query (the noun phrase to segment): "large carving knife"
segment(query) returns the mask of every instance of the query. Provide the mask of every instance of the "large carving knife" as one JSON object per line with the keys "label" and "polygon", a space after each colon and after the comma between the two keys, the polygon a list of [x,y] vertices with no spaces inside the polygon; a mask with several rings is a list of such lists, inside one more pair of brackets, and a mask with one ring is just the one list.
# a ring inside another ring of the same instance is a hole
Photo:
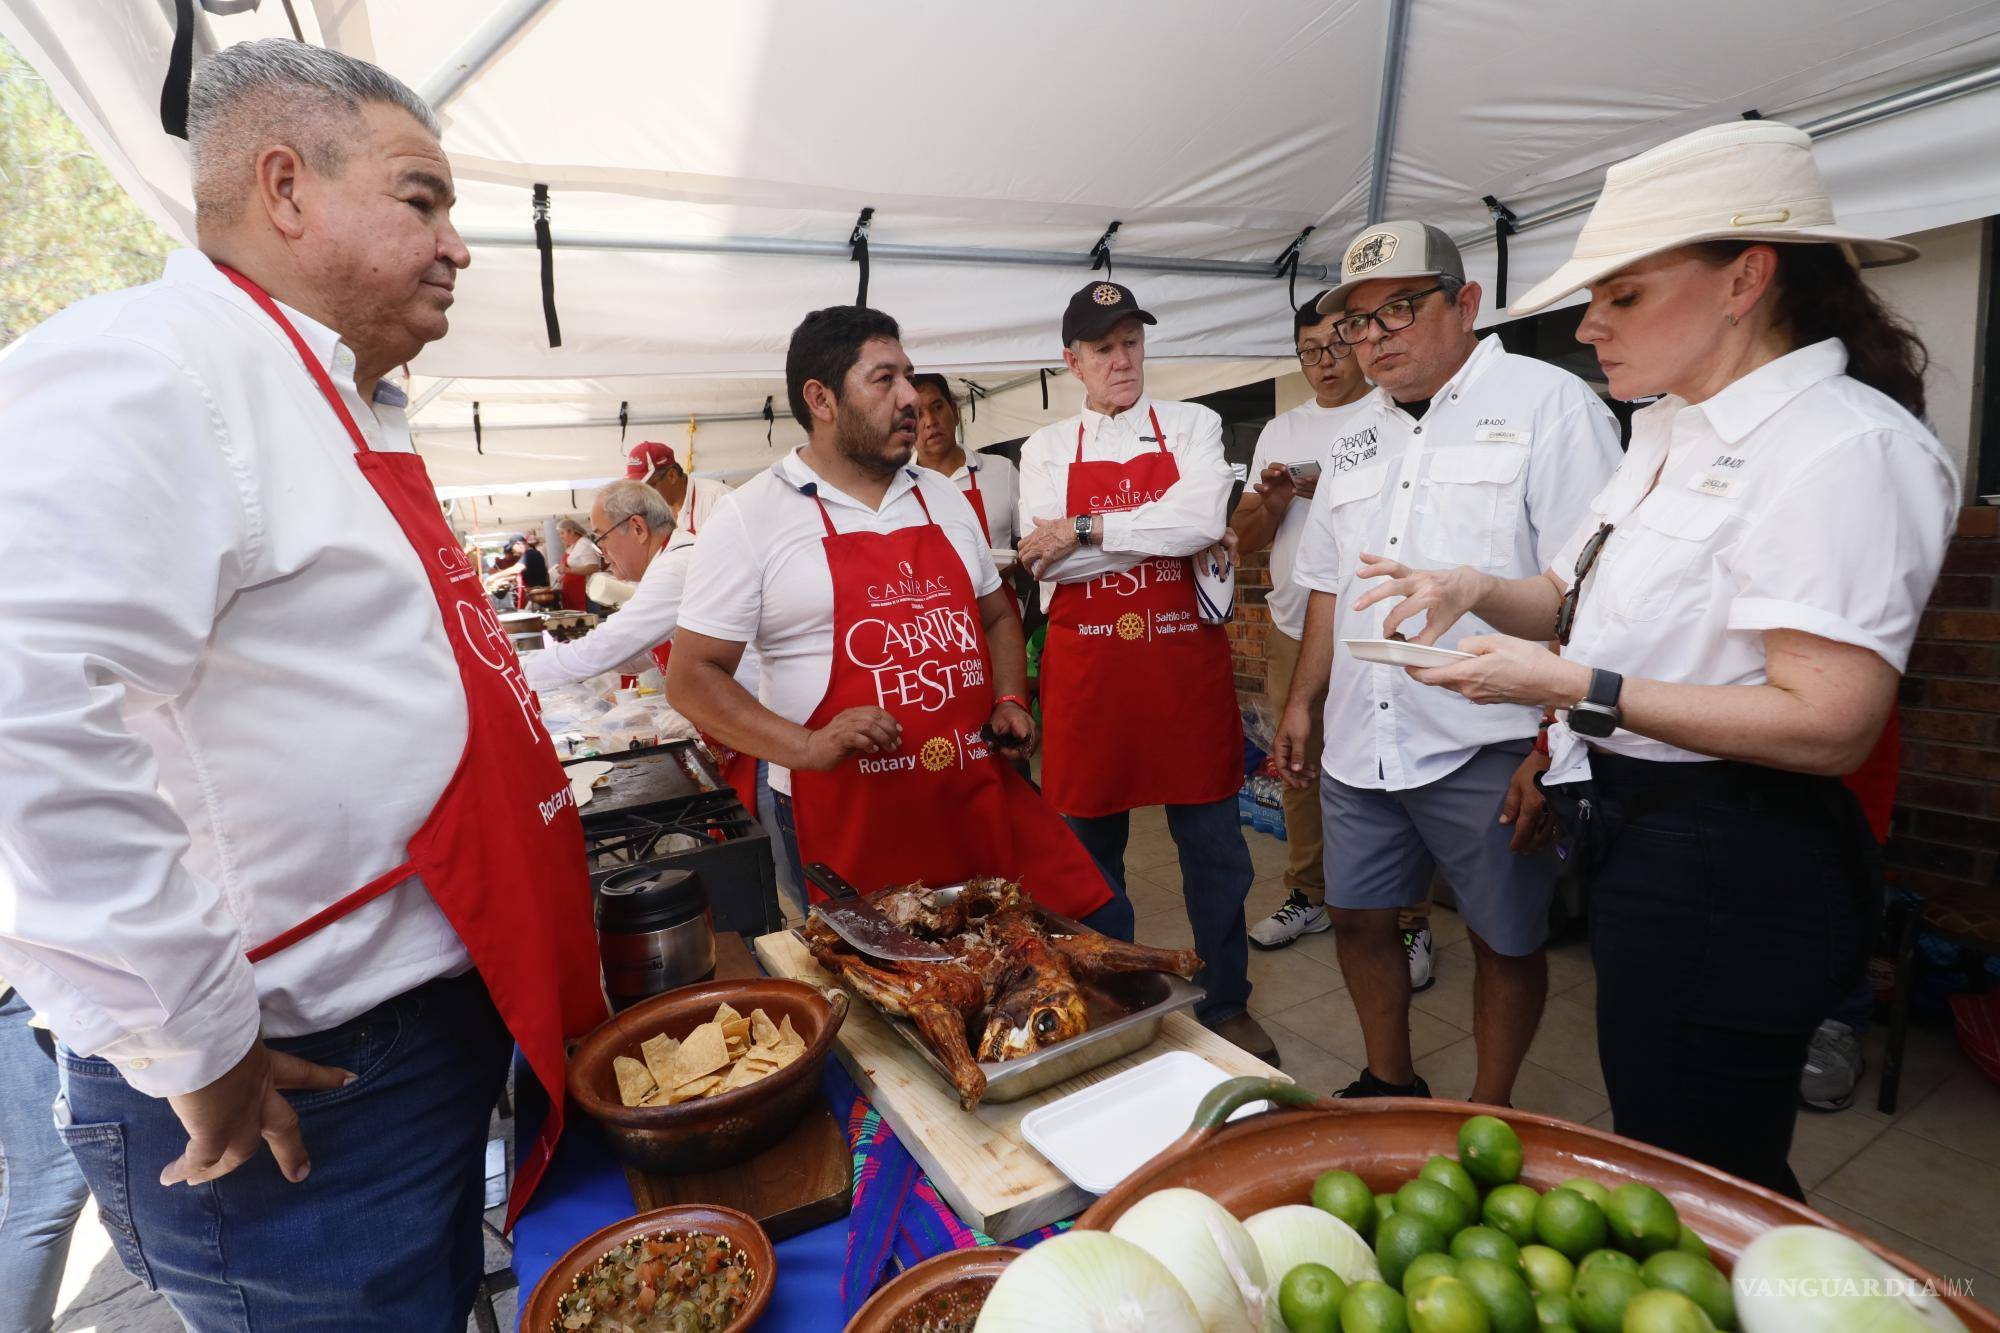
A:
{"label": "large carving knife", "polygon": [[925,941],[889,920],[879,909],[872,906],[856,889],[824,863],[813,863],[804,867],[807,878],[835,901],[813,905],[810,911],[857,951],[865,955],[897,961],[934,962],[954,961],[956,956],[939,945]]}

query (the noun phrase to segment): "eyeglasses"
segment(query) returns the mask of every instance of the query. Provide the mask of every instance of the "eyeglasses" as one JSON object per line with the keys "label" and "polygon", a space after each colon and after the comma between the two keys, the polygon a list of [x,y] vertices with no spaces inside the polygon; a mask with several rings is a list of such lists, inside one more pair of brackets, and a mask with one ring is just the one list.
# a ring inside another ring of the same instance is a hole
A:
{"label": "eyeglasses", "polygon": [[596,544],[601,544],[610,534],[641,515],[629,515],[626,519],[617,521],[609,525],[600,533],[591,533],[591,540]]}
{"label": "eyeglasses", "polygon": [[1349,347],[1337,342],[1323,347],[1310,345],[1299,348],[1296,356],[1302,365],[1310,367],[1319,363],[1324,359],[1340,360],[1351,354]]}
{"label": "eyeglasses", "polygon": [[1396,298],[1367,313],[1347,315],[1334,323],[1334,333],[1341,343],[1351,346],[1365,340],[1370,322],[1378,323],[1386,334],[1410,327],[1415,321],[1417,304],[1426,296],[1443,291],[1445,287],[1441,284]]}
{"label": "eyeglasses", "polygon": [[1584,580],[1594,567],[1613,529],[1613,524],[1606,522],[1587,540],[1578,557],[1573,580],[1560,601],[1555,626],[1556,638],[1560,646],[1567,647],[1570,641]]}

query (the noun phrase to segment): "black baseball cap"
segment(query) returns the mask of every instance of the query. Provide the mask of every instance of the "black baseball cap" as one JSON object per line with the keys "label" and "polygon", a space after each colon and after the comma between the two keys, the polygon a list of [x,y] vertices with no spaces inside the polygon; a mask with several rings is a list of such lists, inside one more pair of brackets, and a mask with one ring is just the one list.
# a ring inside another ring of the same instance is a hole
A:
{"label": "black baseball cap", "polygon": [[1063,345],[1100,338],[1119,322],[1128,318],[1136,318],[1146,325],[1157,325],[1157,319],[1139,306],[1132,291],[1121,284],[1109,281],[1093,281],[1080,288],[1071,298],[1064,314],[1061,332]]}

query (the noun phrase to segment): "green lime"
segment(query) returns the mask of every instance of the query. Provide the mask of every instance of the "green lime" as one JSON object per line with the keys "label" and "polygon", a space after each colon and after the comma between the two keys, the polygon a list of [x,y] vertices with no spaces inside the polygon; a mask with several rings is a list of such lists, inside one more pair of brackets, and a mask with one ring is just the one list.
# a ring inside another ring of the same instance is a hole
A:
{"label": "green lime", "polygon": [[1520,1245],[1530,1244],[1535,1240],[1534,1215],[1540,1196],[1533,1188],[1509,1182],[1493,1188],[1483,1203],[1481,1217],[1485,1224],[1503,1232]]}
{"label": "green lime", "polygon": [[1440,1229],[1428,1219],[1400,1209],[1378,1227],[1375,1250],[1384,1281],[1392,1287],[1401,1288],[1403,1275],[1411,1262],[1419,1255],[1425,1253],[1446,1253],[1446,1244]]}
{"label": "green lime", "polygon": [[1410,1214],[1429,1220],[1447,1239],[1471,1224],[1477,1205],[1468,1205],[1460,1195],[1441,1183],[1420,1177],[1404,1184],[1395,1194],[1396,1215]]}
{"label": "green lime", "polygon": [[1571,1189],[1589,1199],[1601,1209],[1606,1205],[1609,1195],[1609,1190],[1599,1182],[1586,1178],[1578,1177],[1562,1182],[1559,1188]]}
{"label": "green lime", "polygon": [[1632,1297],[1625,1307],[1620,1326],[1620,1333],[1715,1333],[1715,1326],[1697,1304],[1681,1293],[1662,1289],[1645,1290]]}
{"label": "green lime", "polygon": [[1540,1333],[1577,1333],[1570,1301],[1566,1294],[1543,1294],[1536,1297],[1535,1307]]}
{"label": "green lime", "polygon": [[1576,1324],[1583,1333],[1620,1333],[1626,1305],[1646,1287],[1639,1277],[1615,1265],[1599,1264],[1587,1272],[1580,1272],[1570,1294],[1570,1302]]}
{"label": "green lime", "polygon": [[1431,1279],[1416,1289],[1407,1299],[1410,1333],[1492,1333],[1492,1326],[1485,1310],[1475,1293],[1459,1280],[1448,1276],[1439,1276]]}
{"label": "green lime", "polygon": [[1538,1295],[1567,1295],[1574,1281],[1575,1267],[1565,1255],[1545,1245],[1536,1244],[1523,1247],[1521,1253],[1522,1268],[1531,1290]]}
{"label": "green lime", "polygon": [[1449,1245],[1450,1252],[1456,1259],[1482,1258],[1491,1259],[1513,1269],[1520,1266],[1520,1249],[1516,1242],[1505,1233],[1495,1228],[1482,1225],[1476,1225],[1465,1229],[1452,1238]]}
{"label": "green lime", "polygon": [[1676,1291],[1694,1301],[1718,1329],[1729,1329],[1735,1325],[1736,1315],[1731,1284],[1708,1259],[1679,1250],[1657,1253],[1646,1260],[1641,1269],[1641,1277],[1649,1287]]}
{"label": "green lime", "polygon": [[1436,1276],[1457,1276],[1458,1261],[1447,1253],[1427,1252],[1416,1255],[1404,1270],[1400,1285],[1406,1296],[1424,1281]]}
{"label": "green lime", "polygon": [[1680,1223],[1673,1205],[1657,1190],[1645,1184],[1631,1182],[1619,1186],[1611,1192],[1604,1210],[1614,1242],[1622,1249],[1642,1259],[1655,1253],[1674,1248],[1679,1236]]}
{"label": "green lime", "polygon": [[1608,1238],[1608,1227],[1601,1209],[1587,1197],[1565,1186],[1548,1192],[1538,1202],[1535,1215],[1536,1237],[1541,1243],[1557,1250],[1574,1262],[1593,1250],[1603,1248]]}
{"label": "green lime", "polygon": [[1479,1188],[1465,1167],[1451,1158],[1443,1155],[1432,1155],[1419,1172],[1419,1178],[1430,1180],[1449,1189],[1466,1203],[1471,1218],[1478,1217],[1481,1204]]}
{"label": "green lime", "polygon": [[1683,1223],[1676,1245],[1677,1249],[1705,1259],[1711,1258],[1709,1248],[1701,1236],[1691,1227]]}
{"label": "green lime", "polygon": [[1349,1286],[1340,1304],[1340,1326],[1343,1333],[1410,1333],[1404,1297],[1385,1283],[1364,1279]]}
{"label": "green lime", "polygon": [[1532,1294],[1516,1265],[1482,1257],[1473,1257],[1459,1262],[1458,1280],[1475,1292],[1487,1314],[1494,1333],[1534,1333],[1537,1324]]}
{"label": "green lime", "polygon": [[1364,1181],[1354,1173],[1342,1170],[1329,1170],[1315,1180],[1311,1195],[1311,1204],[1339,1219],[1365,1238],[1372,1235],[1376,1220],[1374,1196]]}
{"label": "green lime", "polygon": [[1592,1252],[1581,1259],[1577,1265],[1576,1276],[1579,1280],[1587,1272],[1601,1265],[1617,1268],[1634,1276],[1642,1276],[1639,1264],[1633,1257],[1617,1249],[1603,1248]]}
{"label": "green lime", "polygon": [[1380,1223],[1394,1211],[1395,1205],[1395,1197],[1393,1192],[1374,1195],[1375,1209],[1375,1224],[1379,1227]]}
{"label": "green lime", "polygon": [[1345,1294],[1345,1283],[1332,1269],[1318,1263],[1304,1263],[1293,1267],[1282,1279],[1278,1293],[1280,1315],[1289,1333],[1340,1333],[1339,1307]]}
{"label": "green lime", "polygon": [[1468,1118],[1460,1128],[1458,1135],[1459,1159],[1473,1180],[1483,1187],[1490,1189],[1517,1181],[1522,1166],[1523,1148],[1515,1131],[1503,1121],[1489,1114]]}

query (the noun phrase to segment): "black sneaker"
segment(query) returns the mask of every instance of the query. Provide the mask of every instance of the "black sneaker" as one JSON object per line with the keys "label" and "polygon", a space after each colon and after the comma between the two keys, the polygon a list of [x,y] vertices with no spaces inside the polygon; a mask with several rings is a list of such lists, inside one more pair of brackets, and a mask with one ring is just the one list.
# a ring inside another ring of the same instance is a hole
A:
{"label": "black sneaker", "polygon": [[1431,1091],[1421,1076],[1414,1076],[1411,1084],[1400,1086],[1385,1083],[1364,1067],[1360,1077],[1335,1096],[1339,1098],[1410,1097],[1431,1099]]}

